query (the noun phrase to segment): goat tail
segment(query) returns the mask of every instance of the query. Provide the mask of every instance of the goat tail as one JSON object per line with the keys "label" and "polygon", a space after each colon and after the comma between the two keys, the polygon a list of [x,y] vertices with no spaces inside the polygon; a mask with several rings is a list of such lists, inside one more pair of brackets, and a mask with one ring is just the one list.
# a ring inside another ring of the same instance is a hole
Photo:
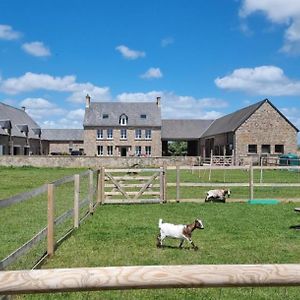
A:
{"label": "goat tail", "polygon": [[163,221],[164,220],[160,219],[159,220],[158,226],[161,227]]}

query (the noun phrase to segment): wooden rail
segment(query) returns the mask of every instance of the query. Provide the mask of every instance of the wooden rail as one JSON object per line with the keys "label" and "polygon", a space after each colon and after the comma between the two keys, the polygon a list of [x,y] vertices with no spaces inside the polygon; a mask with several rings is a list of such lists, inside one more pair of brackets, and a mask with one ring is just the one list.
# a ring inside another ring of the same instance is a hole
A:
{"label": "wooden rail", "polygon": [[120,267],[82,268],[37,270],[27,271],[6,271],[0,272],[0,295],[30,293],[63,292],[67,291],[106,290],[171,288],[245,287],[300,286],[300,264],[263,264],[259,265],[185,265],[163,266],[142,266]]}

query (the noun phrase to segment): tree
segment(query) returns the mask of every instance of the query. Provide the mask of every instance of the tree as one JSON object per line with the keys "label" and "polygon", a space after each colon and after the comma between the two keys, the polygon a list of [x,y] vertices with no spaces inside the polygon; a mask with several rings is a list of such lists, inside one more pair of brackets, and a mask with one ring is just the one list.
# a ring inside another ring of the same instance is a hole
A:
{"label": "tree", "polygon": [[172,156],[183,156],[187,155],[187,143],[183,141],[172,141],[174,142],[169,142],[168,147],[168,154]]}

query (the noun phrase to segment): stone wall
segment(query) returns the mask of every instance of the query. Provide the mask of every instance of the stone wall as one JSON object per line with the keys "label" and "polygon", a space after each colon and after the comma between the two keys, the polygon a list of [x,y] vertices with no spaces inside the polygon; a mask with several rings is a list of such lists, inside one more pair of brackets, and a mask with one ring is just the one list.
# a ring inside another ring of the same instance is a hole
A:
{"label": "stone wall", "polygon": [[[235,136],[235,149],[237,157],[248,157],[255,159],[262,154],[262,145],[270,145],[270,155],[277,155],[281,153],[275,153],[275,145],[284,145],[284,153],[296,153],[297,149],[297,132],[270,104],[266,102],[247,120],[237,129]],[[257,145],[257,154],[252,154],[248,152],[248,144]]]}
{"label": "stone wall", "polygon": [[4,155],[0,157],[0,166],[14,166],[18,167],[23,166],[46,167],[65,167],[76,168],[80,167],[85,168],[98,168],[102,166],[109,167],[131,167],[135,165],[139,165],[140,167],[161,166],[165,163],[170,166],[173,166],[177,164],[182,165],[193,165],[197,163],[199,158],[197,157],[142,157],[98,157],[76,156],[10,156]]}
{"label": "stone wall", "polygon": [[94,127],[84,128],[84,148],[85,154],[89,156],[93,156],[97,155],[97,146],[100,145],[104,146],[104,156],[107,156],[107,146],[113,146],[113,156],[121,156],[120,150],[122,146],[127,148],[127,156],[135,156],[135,146],[142,146],[142,155],[146,154],[145,153],[145,146],[151,146],[151,157],[159,157],[162,155],[161,134],[161,130],[157,128],[146,128],[151,130],[151,139],[148,140],[144,138],[145,132],[145,128],[140,128],[142,131],[142,139],[135,139],[135,128],[130,128],[126,127],[127,131],[127,139],[120,139],[120,131],[121,127],[113,128],[113,139],[106,139],[106,132],[107,128],[103,128],[104,134],[104,139],[97,139],[97,129],[99,128]]}
{"label": "stone wall", "polygon": [[49,153],[51,153],[56,152],[54,153],[68,154],[70,153],[70,149],[73,150],[79,150],[84,148],[83,142],[74,142],[70,143],[69,141],[50,141],[49,144]]}

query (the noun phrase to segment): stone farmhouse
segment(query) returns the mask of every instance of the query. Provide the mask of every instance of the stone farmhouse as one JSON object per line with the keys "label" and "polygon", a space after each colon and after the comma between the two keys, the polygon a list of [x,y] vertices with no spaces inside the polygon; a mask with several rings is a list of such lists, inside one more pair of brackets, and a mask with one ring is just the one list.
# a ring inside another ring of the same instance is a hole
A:
{"label": "stone farmhouse", "polygon": [[277,156],[283,153],[296,153],[298,129],[267,99],[261,101],[215,120],[170,120],[161,118],[161,100],[159,96],[154,102],[92,102],[87,94],[83,129],[41,129],[27,114],[24,109],[19,109],[0,103],[0,155],[70,154],[73,150],[82,153],[87,156],[112,157],[130,156],[157,157],[168,155],[168,143],[174,141],[187,141],[187,155],[208,158],[212,155],[227,155],[233,157],[236,165],[249,159],[258,161],[261,156]]}
{"label": "stone farmhouse", "polygon": [[29,155],[31,154],[38,155],[43,153],[42,146],[41,133],[41,129],[37,123],[31,119],[25,111],[25,108],[20,109],[7,105],[3,103],[0,103],[0,155]]}

